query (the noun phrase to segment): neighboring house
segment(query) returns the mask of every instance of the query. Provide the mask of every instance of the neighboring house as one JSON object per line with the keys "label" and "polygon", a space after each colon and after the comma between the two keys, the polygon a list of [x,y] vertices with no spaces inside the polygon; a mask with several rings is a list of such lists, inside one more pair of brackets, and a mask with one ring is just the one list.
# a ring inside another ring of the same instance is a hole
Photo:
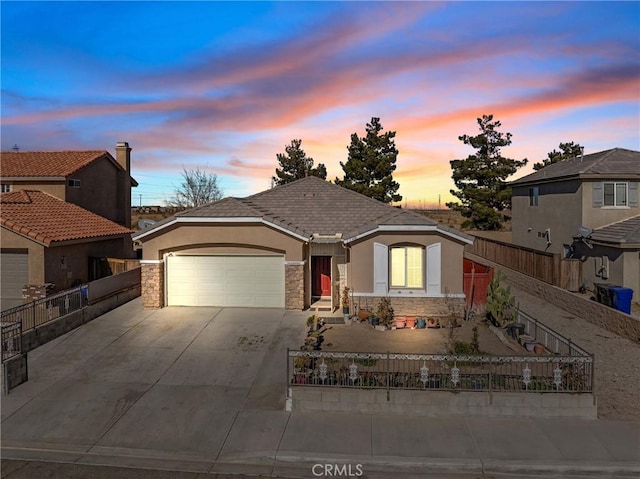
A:
{"label": "neighboring house", "polygon": [[131,187],[139,185],[130,175],[130,148],[127,142],[117,142],[115,159],[108,151],[53,151],[45,152],[13,151],[1,152],[0,168],[1,192],[7,192],[21,190],[36,190],[48,193],[64,201],[74,204],[128,228],[131,226]]}
{"label": "neighboring house", "polygon": [[25,299],[32,299],[91,280],[105,255],[120,258],[131,256],[131,230],[73,204],[61,200],[47,193],[30,190],[21,190],[0,194],[1,253],[1,306],[3,310],[23,303]]}
{"label": "neighboring house", "polygon": [[397,314],[445,314],[452,303],[463,304],[463,248],[474,241],[470,236],[443,226],[417,213],[395,208],[315,177],[309,177],[244,198],[226,198],[208,205],[181,212],[134,235],[134,240],[141,243],[143,248],[142,272],[143,302],[146,307],[162,307],[167,305],[204,306],[274,307],[298,310],[306,308],[318,298],[328,298],[334,308],[338,307],[344,286],[351,287],[355,307],[375,308],[380,297],[390,297]]}
{"label": "neighboring house", "polygon": [[640,152],[626,149],[616,148],[555,163],[511,183],[512,189],[512,240],[514,244],[552,253],[560,253],[563,257],[583,259],[583,278],[588,283],[601,282],[621,285],[633,289],[636,300],[640,297],[640,259],[638,251],[639,235],[637,228],[639,211],[638,186],[640,182]]}

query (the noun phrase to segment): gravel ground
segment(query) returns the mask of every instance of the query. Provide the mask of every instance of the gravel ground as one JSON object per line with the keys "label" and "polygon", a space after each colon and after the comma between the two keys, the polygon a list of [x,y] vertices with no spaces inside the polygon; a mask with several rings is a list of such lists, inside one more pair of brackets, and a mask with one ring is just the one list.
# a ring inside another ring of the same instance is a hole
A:
{"label": "gravel ground", "polygon": [[575,316],[560,308],[544,302],[538,298],[512,286],[512,291],[520,304],[521,309],[571,340],[581,347],[595,355],[595,380],[599,419],[640,421],[640,344],[616,335]]}

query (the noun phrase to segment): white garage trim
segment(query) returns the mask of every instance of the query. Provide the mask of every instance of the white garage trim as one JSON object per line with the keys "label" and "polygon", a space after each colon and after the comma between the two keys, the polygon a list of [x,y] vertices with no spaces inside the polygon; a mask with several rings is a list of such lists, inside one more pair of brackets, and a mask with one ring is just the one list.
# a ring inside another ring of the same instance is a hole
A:
{"label": "white garage trim", "polygon": [[285,281],[284,256],[280,255],[174,255],[166,256],[167,306],[209,306],[232,307],[266,307],[285,308]]}

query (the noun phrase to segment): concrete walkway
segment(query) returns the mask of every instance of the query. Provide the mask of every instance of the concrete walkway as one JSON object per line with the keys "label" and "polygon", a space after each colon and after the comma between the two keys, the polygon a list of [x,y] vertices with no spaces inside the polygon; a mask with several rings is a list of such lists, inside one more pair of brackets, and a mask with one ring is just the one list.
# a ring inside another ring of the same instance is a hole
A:
{"label": "concrete walkway", "polygon": [[[30,381],[2,397],[2,460],[41,461],[76,464],[79,469],[95,465],[182,471],[177,477],[208,477],[220,473],[255,474],[276,477],[346,477],[324,467],[341,466],[340,472],[363,473],[362,477],[513,477],[630,477],[640,475],[640,424],[635,422],[560,420],[512,420],[461,418],[439,418],[328,413],[285,413],[285,348],[300,346],[307,313],[266,310],[198,308],[143,309],[137,299],[38,349],[29,354]],[[2,478],[37,477],[37,463],[4,462]]]}

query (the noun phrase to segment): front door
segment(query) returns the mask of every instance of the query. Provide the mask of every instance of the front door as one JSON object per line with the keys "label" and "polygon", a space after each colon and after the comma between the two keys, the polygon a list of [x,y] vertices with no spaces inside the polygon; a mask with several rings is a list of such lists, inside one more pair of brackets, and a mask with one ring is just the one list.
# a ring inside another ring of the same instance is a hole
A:
{"label": "front door", "polygon": [[316,297],[327,296],[331,296],[331,256],[312,256],[311,268],[312,282],[312,296]]}

